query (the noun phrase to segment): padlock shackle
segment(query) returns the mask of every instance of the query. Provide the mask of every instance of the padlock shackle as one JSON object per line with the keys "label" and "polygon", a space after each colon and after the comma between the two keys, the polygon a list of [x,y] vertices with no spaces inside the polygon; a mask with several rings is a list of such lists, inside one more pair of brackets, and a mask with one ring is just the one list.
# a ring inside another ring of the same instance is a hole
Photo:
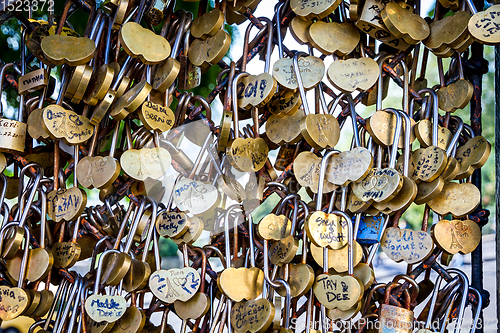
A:
{"label": "padlock shackle", "polygon": [[446,150],[446,153],[447,157],[450,157],[452,153],[456,152],[456,145],[457,143],[464,126],[463,120],[460,117],[456,116],[451,116],[451,119],[455,121],[457,123],[455,132]]}
{"label": "padlock shackle", "polygon": [[291,306],[291,290],[289,284],[283,279],[279,278],[272,281],[279,284],[285,289],[286,296],[285,294],[285,298],[284,313],[283,320],[283,326],[285,329],[289,329],[290,318]]}
{"label": "padlock shackle", "polygon": [[253,219],[251,214],[248,214],[248,220],[249,228],[248,226],[249,238],[249,245],[250,259],[250,263],[251,267],[256,267],[255,251],[254,236],[255,238],[254,230],[254,226]]}
{"label": "padlock shackle", "polygon": [[[286,197],[282,199],[277,207],[276,211],[276,215],[280,215],[284,213],[284,209],[286,204],[293,199],[294,203],[294,213],[295,221],[292,221],[292,230],[296,229],[296,225],[297,209],[298,200],[300,200],[300,196],[296,193],[291,193],[286,196]],[[291,233],[292,235],[294,234],[293,230]]]}
{"label": "padlock shackle", "polygon": [[[390,282],[386,287],[386,289],[384,295],[383,304],[385,304],[389,305],[390,303],[390,294],[393,289],[401,286],[401,284],[396,282]],[[411,298],[409,294],[408,289],[404,289],[403,293],[404,297],[404,302],[403,304],[405,308],[406,309],[410,310],[411,304]]]}
{"label": "padlock shackle", "polygon": [[392,55],[387,55],[383,56],[378,59],[379,69],[379,76],[377,86],[377,91],[376,108],[377,112],[382,110],[382,99],[383,93],[382,95],[383,87],[383,79],[382,75],[383,71],[383,65],[387,60],[392,59],[395,57]]}
{"label": "padlock shackle", "polygon": [[[97,241],[92,252],[90,265],[89,266],[89,272],[90,274],[94,274],[95,270],[95,264],[97,259],[97,255],[101,249],[102,245],[106,243],[104,242],[107,240],[111,240],[111,236],[107,235],[106,236],[102,238]],[[126,223],[125,220],[123,223],[127,224]]]}
{"label": "padlock shackle", "polygon": [[232,211],[240,210],[241,212],[241,206],[240,204],[237,204],[230,206],[226,211],[224,215],[224,223],[225,245],[225,250],[226,258],[225,256],[226,263],[226,267],[231,267],[231,260],[230,256],[231,252],[230,241],[230,230],[229,223],[230,215]]}
{"label": "padlock shackle", "polygon": [[[125,243],[124,250],[125,253],[129,253],[139,224],[141,218],[144,212],[147,199],[143,197],[139,206],[136,210],[134,216],[134,220],[133,220],[128,233],[127,238],[127,242]],[[99,263],[100,267],[101,263]]]}
{"label": "padlock shackle", "polygon": [[282,40],[283,42],[281,31],[281,22],[280,13],[285,3],[286,2],[279,2],[277,6],[277,8],[275,8],[276,28],[277,32],[277,43],[279,59],[282,59],[283,55],[283,47]]}
{"label": "padlock shackle", "polygon": [[387,285],[384,283],[380,283],[372,287],[366,299],[362,313],[365,314],[368,312],[370,305],[371,302],[374,294],[377,290],[382,288],[386,288]]}
{"label": "padlock shackle", "polygon": [[[24,191],[24,178],[31,167],[35,168],[38,172],[36,173],[35,178],[32,182],[30,181],[27,187],[26,191],[29,191],[29,195],[25,204],[23,199],[21,200],[15,219],[19,221],[19,226],[23,226],[26,220],[28,215],[28,210],[24,208],[32,205],[35,195],[40,184],[41,179],[43,176],[43,168],[37,163],[32,162],[28,164],[21,169],[18,188],[18,198],[22,198]],[[22,209],[22,214],[20,213]]]}
{"label": "padlock shackle", "polygon": [[448,268],[447,272],[456,274],[461,278],[462,282],[462,290],[460,308],[459,313],[457,319],[457,324],[454,331],[455,333],[459,333],[460,332],[460,328],[462,323],[465,310],[467,303],[467,297],[469,289],[469,280],[465,273],[460,270],[456,268]]}
{"label": "padlock shackle", "polygon": [[237,139],[240,137],[239,128],[239,122],[238,105],[237,86],[238,82],[241,78],[249,75],[248,73],[244,72],[240,72],[234,76],[233,80],[231,83],[231,93],[233,112],[233,122],[234,138]]}
{"label": "padlock shackle", "polygon": [[201,265],[201,271],[200,273],[201,281],[199,289],[200,292],[203,293],[205,292],[205,286],[206,280],[205,278],[208,260],[207,259],[206,253],[203,249],[198,247],[194,247],[193,250],[198,253],[201,257],[202,258]]}
{"label": "padlock shackle", "polygon": [[474,15],[478,13],[478,11],[475,6],[472,0],[465,0],[465,2],[467,5],[473,16]]}
{"label": "padlock shackle", "polygon": [[300,72],[298,61],[299,57],[304,56],[309,56],[309,54],[305,52],[296,52],[292,60],[292,65],[300,95],[302,102],[302,107],[306,116],[310,114],[310,110],[308,104],[306,95],[305,90]]}
{"label": "padlock shackle", "polygon": [[273,288],[278,288],[282,285],[281,283],[277,283],[273,280],[270,278],[269,273],[270,268],[269,261],[269,241],[266,239],[264,239],[263,250],[263,256],[264,266],[263,264],[264,280]]}
{"label": "padlock shackle", "polygon": [[61,298],[65,297],[68,288],[70,284],[68,280],[65,279],[64,278],[62,282],[59,286],[54,297],[54,299],[46,318],[43,328],[43,330],[47,331],[49,327],[50,324],[54,325],[53,328],[55,328],[56,321],[55,323],[55,321],[51,319],[53,315],[57,305],[58,304],[60,300],[63,302]]}
{"label": "padlock shackle", "polygon": [[334,112],[337,107],[342,99],[346,97],[345,96],[348,94],[345,92],[341,92],[336,98],[331,101],[330,102],[328,106],[328,113],[333,115]]}
{"label": "padlock shackle", "polygon": [[215,252],[221,262],[222,265],[224,269],[227,268],[226,263],[225,257],[220,249],[212,245],[206,244],[208,245],[203,246],[203,249],[206,250],[210,250]]}
{"label": "padlock shackle", "polygon": [[[57,329],[54,327],[53,333],[62,333],[63,329],[66,325],[66,321],[69,314],[69,312],[72,308],[72,306],[70,306],[77,295],[80,296],[79,292],[82,285],[83,280],[81,276],[77,274],[76,278],[67,301],[60,320],[58,321],[59,325],[57,325]],[[72,332],[72,331],[71,327],[68,327],[68,332]],[[74,309],[73,310],[73,314],[74,313],[78,312]]]}
{"label": "padlock shackle", "polygon": [[[393,169],[396,165],[398,148],[400,135],[401,135],[402,123],[400,112],[401,111],[396,109],[390,108],[388,108],[384,110],[387,112],[393,113],[393,114],[396,118],[396,125],[394,133],[393,141],[391,147],[391,152],[389,162],[389,167]],[[409,130],[408,132],[408,136],[410,134]]]}
{"label": "padlock shackle", "polygon": [[273,181],[269,182],[266,182],[264,192],[270,187],[277,187],[282,190],[285,194],[288,194],[288,188],[285,184]]}
{"label": "padlock shackle", "polygon": [[[14,63],[8,63],[4,65],[3,65],[0,71],[0,96],[2,96],[4,79],[6,72],[7,69],[12,68],[14,67]],[[3,103],[0,103],[0,116],[4,117],[3,116]]]}
{"label": "padlock shackle", "polygon": [[403,154],[404,158],[403,169],[403,176],[408,177],[409,173],[409,167],[411,151],[411,119],[409,115],[403,111],[399,110],[400,115],[404,121],[405,130],[404,131],[404,145]]}
{"label": "padlock shackle", "polygon": [[356,112],[354,103],[351,94],[345,94],[350,110],[352,125],[354,140],[355,148],[361,146],[357,124],[358,123],[357,118],[357,114]]}
{"label": "padlock shackle", "polygon": [[436,147],[438,146],[438,137],[439,109],[439,104],[438,97],[437,93],[433,90],[428,88],[425,88],[418,91],[419,96],[420,95],[427,93],[431,94],[432,100],[432,110],[433,112],[432,117],[433,121],[432,126],[432,145]]}
{"label": "padlock shackle", "polygon": [[[354,244],[353,235],[353,227],[351,218],[345,213],[345,212],[336,210],[329,213],[331,214],[342,217],[346,221],[347,225],[347,236],[348,240],[347,244],[348,250],[348,275],[353,276],[354,265],[353,260],[353,253],[354,247],[353,249]],[[324,266],[326,262],[326,266],[328,270],[328,253],[325,260],[325,257],[324,260]]]}
{"label": "padlock shackle", "polygon": [[410,296],[411,296],[411,303],[415,302],[416,299],[420,291],[420,288],[418,284],[414,279],[407,275],[401,274],[397,275],[396,275],[392,281],[393,282],[397,282],[401,280],[403,280],[406,282],[407,282],[414,287]]}
{"label": "padlock shackle", "polygon": [[23,288],[23,285],[26,274],[27,264],[29,252],[29,240],[31,235],[29,227],[27,225],[21,226],[16,221],[5,224],[0,231],[0,251],[3,247],[3,239],[4,241],[6,231],[11,227],[15,227],[24,229],[24,247],[22,259],[20,268],[19,272],[18,283],[18,288]]}
{"label": "padlock shackle", "polygon": [[[159,251],[159,236],[158,232],[154,231],[153,234],[153,250],[155,261],[155,266],[157,271],[160,270],[161,270],[161,264],[162,260]],[[158,218],[158,216],[163,213],[163,210],[162,210],[158,212],[157,220]]]}
{"label": "padlock shackle", "polygon": [[482,313],[483,305],[483,297],[481,293],[476,289],[470,286],[469,287],[469,292],[473,292],[476,295],[477,299],[477,304],[473,320],[472,328],[470,332],[471,333],[475,333],[476,329],[479,325],[478,325],[481,313]]}
{"label": "padlock shackle", "polygon": [[122,253],[118,250],[112,249],[111,250],[107,250],[102,253],[99,259],[98,264],[95,282],[93,292],[94,295],[97,295],[99,292],[99,286],[101,281],[101,277],[102,271],[104,264],[104,258],[105,258],[113,253],[118,254]]}
{"label": "padlock shackle", "polygon": [[146,197],[146,201],[147,199],[151,204],[151,214],[148,220],[149,221],[149,225],[148,232],[146,237],[145,244],[142,255],[141,260],[144,262],[146,262],[147,257],[149,249],[149,246],[152,240],[153,235],[156,231],[156,224],[158,213],[158,204],[156,200],[154,198],[150,197]]}
{"label": "padlock shackle", "polygon": [[323,157],[320,166],[320,172],[318,186],[317,194],[316,207],[316,211],[321,211],[322,207],[322,200],[324,187],[324,183],[326,171],[326,168],[328,161],[332,155],[341,153],[337,150],[329,150]]}
{"label": "padlock shackle", "polygon": [[[259,17],[258,20],[262,22],[266,22],[266,25],[261,28],[260,31],[264,31],[267,27],[267,35],[266,54],[264,72],[269,73],[270,67],[271,53],[273,46],[273,25],[270,19],[266,17]],[[246,72],[246,68],[248,59],[247,54],[248,56],[248,50],[250,42],[249,43],[250,33],[251,29],[255,26],[252,21],[246,28],[244,37],[243,58],[242,57],[241,70],[242,72]]]}

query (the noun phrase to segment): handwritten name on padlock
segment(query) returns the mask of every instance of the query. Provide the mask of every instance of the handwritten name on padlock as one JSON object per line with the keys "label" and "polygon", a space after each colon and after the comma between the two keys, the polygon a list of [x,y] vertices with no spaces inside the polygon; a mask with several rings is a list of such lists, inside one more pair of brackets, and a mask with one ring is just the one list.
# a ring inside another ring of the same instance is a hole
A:
{"label": "handwritten name on padlock", "polygon": [[187,217],[184,213],[168,212],[163,212],[158,218],[156,222],[156,228],[159,234],[164,237],[178,238],[179,237],[188,230],[189,226]]}
{"label": "handwritten name on padlock", "polygon": [[57,222],[64,221],[71,221],[82,213],[86,206],[87,200],[87,196],[85,192],[77,187],[75,187],[68,189],[64,189],[54,190],[47,194],[48,210],[48,214],[52,220]]}
{"label": "handwritten name on padlock", "polygon": [[85,303],[85,309],[89,317],[96,322],[102,322],[104,321],[109,323],[114,322],[121,318],[125,312],[127,307],[125,298],[119,295],[115,296],[105,295],[92,295],[88,297]]}
{"label": "handwritten name on padlock", "polygon": [[318,246],[323,247],[328,247],[334,250],[344,247],[347,243],[347,222],[341,220],[340,216],[332,214],[327,214],[321,211],[316,211],[306,220],[305,229],[309,238]]}
{"label": "handwritten name on padlock", "polygon": [[7,321],[14,319],[21,315],[29,305],[29,299],[27,293],[23,289],[15,287],[13,288],[6,286],[0,286],[0,319]]}
{"label": "handwritten name on padlock", "polygon": [[153,294],[165,303],[172,303],[177,300],[182,301],[187,301],[197,292],[200,286],[200,275],[196,270],[190,267],[185,267],[180,269],[158,270],[151,274],[149,281],[150,288]]}
{"label": "handwritten name on padlock", "polygon": [[431,236],[427,233],[423,231],[407,229],[400,229],[396,227],[390,227],[386,229],[380,243],[384,252],[388,257],[397,262],[404,261],[410,264],[417,263],[427,258],[431,253],[433,249],[433,242]]}
{"label": "handwritten name on padlock", "polygon": [[341,276],[337,275],[320,274],[316,278],[313,288],[314,293],[320,302],[322,304],[328,309],[337,308],[341,310],[347,310],[353,307],[360,299],[364,291],[364,286],[363,289],[361,283],[355,276]]}
{"label": "handwritten name on padlock", "polygon": [[260,299],[255,301],[254,300],[236,303],[231,310],[231,324],[235,331],[239,333],[252,332],[250,333],[262,332],[269,327],[274,318],[275,310],[274,305],[266,299]]}

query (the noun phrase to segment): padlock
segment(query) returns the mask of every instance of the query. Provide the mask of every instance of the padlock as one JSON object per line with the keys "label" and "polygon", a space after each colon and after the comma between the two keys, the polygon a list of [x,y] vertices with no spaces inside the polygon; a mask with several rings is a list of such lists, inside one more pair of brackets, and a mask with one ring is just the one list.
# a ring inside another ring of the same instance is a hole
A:
{"label": "padlock", "polygon": [[[25,204],[24,205],[24,200],[20,201],[20,205],[14,217],[14,221],[18,221],[15,227],[13,228],[6,229],[6,225],[2,226],[3,234],[1,241],[3,246],[0,247],[3,259],[10,259],[14,257],[20,248],[20,247],[25,236],[25,228],[27,217],[29,212],[29,208],[32,204],[42,177],[43,177],[43,170],[37,163],[30,163],[23,168],[20,174],[18,198],[23,198],[23,192],[27,190],[29,194]],[[35,179],[30,182],[29,186],[24,190],[24,178],[30,168],[35,168],[36,172],[35,175]]]}
{"label": "padlock", "polygon": [[403,307],[399,307],[389,304],[391,290],[401,285],[397,283],[392,283],[387,285],[385,290],[383,303],[380,308],[379,321],[380,325],[379,332],[389,333],[390,332],[407,332],[409,333],[413,331],[413,312],[410,308],[410,296],[407,290],[404,290],[403,294],[404,300]]}
{"label": "padlock", "polygon": [[[131,265],[132,257],[130,253],[136,231],[139,225],[139,222],[144,212],[146,204],[146,197],[141,202],[140,206],[135,210],[133,220],[127,236],[127,241],[122,251],[118,251],[120,245],[121,239],[117,238],[114,245],[114,251],[108,255],[104,265],[103,280],[107,285],[115,286],[119,284],[129,271]],[[127,223],[123,223],[120,229],[125,229]],[[124,231],[120,230],[118,235],[123,236]]]}
{"label": "padlock", "polygon": [[[17,121],[8,119],[2,119],[2,126],[0,132],[1,137],[2,135],[2,140],[0,140],[0,151],[9,152],[24,152],[26,136],[27,126],[23,121],[24,117],[24,103],[25,95],[20,95],[19,108],[17,117]],[[14,64],[5,64],[0,71],[0,93],[1,95],[5,75],[7,69],[11,68]],[[24,40],[26,32],[23,32],[21,42],[22,68],[25,69],[25,57]],[[3,114],[3,106],[0,106],[1,113]],[[20,74],[24,75],[24,69]]]}
{"label": "padlock", "polygon": [[186,302],[176,301],[174,303],[174,308],[181,319],[185,320],[190,319],[196,319],[200,318],[205,315],[208,311],[210,307],[211,301],[207,294],[205,293],[207,260],[206,254],[204,249],[199,248],[194,248],[197,253],[199,253],[202,259],[201,274],[201,281],[199,291],[190,299]]}
{"label": "padlock", "polygon": [[[149,247],[143,249],[141,260],[139,260],[132,258],[128,271],[122,281],[124,289],[129,292],[136,291],[143,288],[147,283],[152,270],[146,260],[149,251]],[[145,239],[145,244],[150,244],[152,239],[158,212],[158,205],[155,199],[149,198],[151,209],[147,223],[143,233],[142,234],[140,240],[142,240],[144,233],[146,234]],[[135,313],[134,316],[138,316]],[[138,312],[133,310],[131,311]]]}
{"label": "padlock", "polygon": [[192,64],[188,57],[189,45],[190,29],[187,29],[184,39],[184,44],[183,51],[179,55],[179,59],[180,67],[178,79],[178,88],[184,90],[190,90],[195,88],[199,86],[201,82],[201,68]]}
{"label": "padlock", "polygon": [[374,244],[380,242],[380,239],[383,233],[384,227],[388,220],[388,216],[365,216],[359,215],[361,218],[359,222],[357,237],[356,238],[359,243],[365,245],[369,245]]}
{"label": "padlock", "polygon": [[240,171],[245,172],[252,170],[255,171],[259,171],[265,164],[267,160],[267,156],[269,149],[264,140],[260,138],[256,129],[258,126],[258,109],[253,106],[251,110],[254,129],[255,138],[250,138],[244,139],[240,137],[239,122],[238,104],[233,101],[237,101],[237,89],[238,81],[243,77],[248,76],[248,73],[239,73],[234,78],[232,85],[233,115],[233,121],[234,139],[226,149],[226,156],[233,167]]}
{"label": "padlock", "polygon": [[[98,322],[102,322],[104,321],[110,323],[117,321],[124,315],[126,308],[126,301],[124,297],[120,295],[103,295],[99,294],[101,279],[104,263],[110,261],[105,261],[110,254],[120,254],[120,251],[114,249],[105,251],[100,257],[99,259],[96,278],[94,286],[93,294],[85,300],[85,311],[92,320]],[[114,304],[114,307],[107,311],[101,309],[105,304],[110,304]]]}
{"label": "padlock", "polygon": [[[25,283],[28,260],[30,231],[28,227],[26,226],[21,227],[24,231],[24,242],[22,236],[20,240],[24,243],[24,247],[17,283],[17,287],[3,286],[0,287],[2,292],[2,304],[9,304],[8,308],[4,311],[3,318],[7,320],[11,320],[20,316],[30,305],[30,299],[27,292],[23,287]],[[11,222],[4,225],[0,231],[0,249],[4,245],[3,242],[7,230],[11,227],[17,226],[17,222]]]}
{"label": "padlock", "polygon": [[382,12],[385,8],[387,2],[380,0],[368,0],[363,4],[363,8],[359,17],[356,23],[356,25],[361,31],[378,40],[390,46],[399,50],[405,50],[410,46],[407,42],[400,38],[398,38],[391,34],[385,25],[381,15]]}

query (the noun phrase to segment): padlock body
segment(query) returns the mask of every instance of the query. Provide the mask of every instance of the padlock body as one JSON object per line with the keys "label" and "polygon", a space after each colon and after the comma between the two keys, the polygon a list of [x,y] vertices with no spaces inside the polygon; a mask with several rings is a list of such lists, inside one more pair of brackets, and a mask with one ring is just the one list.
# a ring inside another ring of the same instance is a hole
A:
{"label": "padlock body", "polygon": [[383,223],[383,218],[380,216],[367,216],[362,218],[359,225],[357,236],[356,240],[361,244],[366,245],[371,245],[379,242],[381,237],[381,230]]}
{"label": "padlock body", "polygon": [[6,119],[0,119],[0,152],[24,152],[26,136],[27,126],[25,123],[19,122],[14,120]]}
{"label": "padlock body", "polygon": [[380,313],[379,318],[379,333],[409,333],[413,332],[413,311],[407,309],[386,304],[382,304]]}

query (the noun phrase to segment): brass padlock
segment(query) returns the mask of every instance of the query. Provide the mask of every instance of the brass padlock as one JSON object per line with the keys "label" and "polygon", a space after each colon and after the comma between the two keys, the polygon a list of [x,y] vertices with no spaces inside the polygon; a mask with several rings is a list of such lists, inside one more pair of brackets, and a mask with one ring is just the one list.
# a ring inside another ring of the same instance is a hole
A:
{"label": "brass padlock", "polygon": [[[2,138],[0,141],[0,151],[13,152],[24,152],[27,127],[26,123],[23,122],[25,98],[25,95],[20,95],[19,106],[17,120],[18,121],[4,118],[0,118],[0,135]],[[11,63],[3,66],[0,72],[0,96],[2,92],[3,80],[6,70],[15,64]],[[24,65],[24,39],[25,33],[23,33],[21,42],[22,58],[22,62]],[[3,114],[3,108],[0,104],[0,114]],[[21,74],[24,75],[24,70],[25,66],[23,65]]]}
{"label": "brass padlock", "polygon": [[391,290],[401,285],[398,283],[391,283],[386,288],[384,296],[384,303],[381,305],[379,317],[379,332],[388,333],[404,333],[406,332],[411,333],[413,330],[413,319],[414,315],[412,310],[410,310],[410,305],[411,299],[408,290],[404,289],[404,308],[394,306],[389,304],[389,298]]}

